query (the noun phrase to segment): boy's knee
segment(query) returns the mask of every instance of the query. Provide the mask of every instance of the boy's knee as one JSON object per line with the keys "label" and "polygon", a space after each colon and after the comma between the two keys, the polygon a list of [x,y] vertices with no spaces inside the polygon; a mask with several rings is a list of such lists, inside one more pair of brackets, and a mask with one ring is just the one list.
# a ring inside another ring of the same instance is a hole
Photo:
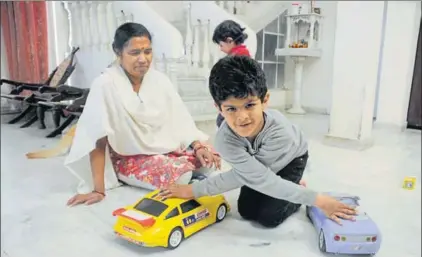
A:
{"label": "boy's knee", "polygon": [[274,228],[281,224],[287,217],[285,217],[284,213],[278,212],[272,212],[272,213],[263,211],[265,212],[263,212],[260,213],[256,221],[261,225],[267,228]]}
{"label": "boy's knee", "polygon": [[258,219],[257,217],[257,222],[261,225],[268,228],[274,228],[281,224],[282,223],[289,217],[298,211],[301,205],[297,204],[289,203],[285,206],[280,206],[280,208],[276,209],[272,209],[270,208],[262,210],[259,214]]}
{"label": "boy's knee", "polygon": [[255,220],[257,216],[257,212],[256,208],[251,207],[251,206],[244,202],[238,201],[238,211],[241,217],[246,220]]}
{"label": "boy's knee", "polygon": [[271,218],[265,217],[267,218],[261,217],[260,216],[257,220],[257,224],[258,223],[262,226],[268,228],[274,228],[281,224],[284,220],[282,220]]}

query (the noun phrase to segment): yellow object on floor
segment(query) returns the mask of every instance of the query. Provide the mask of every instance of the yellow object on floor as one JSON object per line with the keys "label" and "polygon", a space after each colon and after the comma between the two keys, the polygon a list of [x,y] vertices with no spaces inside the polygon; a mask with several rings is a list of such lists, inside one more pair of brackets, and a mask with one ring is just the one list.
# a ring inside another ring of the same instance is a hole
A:
{"label": "yellow object on floor", "polygon": [[70,146],[71,146],[76,129],[76,124],[69,129],[69,130],[66,134],[65,133],[57,146],[51,149],[42,150],[34,152],[28,153],[26,155],[28,159],[34,159],[49,158],[58,156],[69,150]]}
{"label": "yellow object on floor", "polygon": [[402,186],[404,189],[411,190],[415,189],[416,183],[416,177],[411,176],[409,177],[405,177],[403,182],[403,186]]}
{"label": "yellow object on floor", "polygon": [[230,210],[230,206],[223,195],[205,196],[195,199],[181,199],[177,198],[163,199],[159,197],[159,189],[146,195],[136,203],[114,211],[112,216],[118,216],[114,227],[114,231],[116,235],[130,242],[147,247],[166,247],[170,249],[174,249],[178,247],[184,239],[215,223],[221,222]]}

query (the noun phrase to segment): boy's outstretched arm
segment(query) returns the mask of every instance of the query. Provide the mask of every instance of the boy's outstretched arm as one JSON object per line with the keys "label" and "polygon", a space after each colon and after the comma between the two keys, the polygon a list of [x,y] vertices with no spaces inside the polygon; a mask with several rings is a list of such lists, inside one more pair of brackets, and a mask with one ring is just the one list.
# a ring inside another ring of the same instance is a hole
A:
{"label": "boy's outstretched arm", "polygon": [[[221,154],[222,158],[231,164],[233,168],[229,171],[215,176],[210,177],[202,181],[193,184],[193,194],[197,197],[204,195],[213,195],[225,192],[239,187],[245,185],[255,190],[278,199],[283,199],[291,202],[310,206],[315,204],[317,192],[283,179],[248,153],[245,148],[239,140],[233,136],[228,136],[224,137],[217,137],[215,146],[217,151]],[[288,141],[288,139],[275,136],[273,142],[275,144]],[[278,155],[283,155],[282,150],[278,150]],[[285,151],[289,150],[287,147]]]}

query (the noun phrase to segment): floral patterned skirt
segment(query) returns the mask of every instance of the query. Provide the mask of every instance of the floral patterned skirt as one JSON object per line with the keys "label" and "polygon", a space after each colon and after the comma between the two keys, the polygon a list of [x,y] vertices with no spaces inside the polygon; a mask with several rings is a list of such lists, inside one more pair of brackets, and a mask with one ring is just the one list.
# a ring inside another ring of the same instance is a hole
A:
{"label": "floral patterned skirt", "polygon": [[129,179],[134,180],[150,185],[155,188],[163,188],[176,182],[179,177],[185,173],[201,168],[201,164],[194,154],[193,150],[189,150],[178,152],[172,152],[167,154],[149,155],[140,155],[124,156],[117,154],[109,145],[110,152],[110,156],[114,169],[118,176],[120,175]]}

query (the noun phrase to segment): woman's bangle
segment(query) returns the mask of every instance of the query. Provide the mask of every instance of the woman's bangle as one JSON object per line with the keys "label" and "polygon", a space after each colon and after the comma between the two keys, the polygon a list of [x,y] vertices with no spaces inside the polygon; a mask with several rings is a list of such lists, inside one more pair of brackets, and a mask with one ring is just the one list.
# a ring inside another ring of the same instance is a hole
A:
{"label": "woman's bangle", "polygon": [[100,194],[104,197],[107,195],[103,192],[97,191],[98,190],[94,190],[91,192]]}

